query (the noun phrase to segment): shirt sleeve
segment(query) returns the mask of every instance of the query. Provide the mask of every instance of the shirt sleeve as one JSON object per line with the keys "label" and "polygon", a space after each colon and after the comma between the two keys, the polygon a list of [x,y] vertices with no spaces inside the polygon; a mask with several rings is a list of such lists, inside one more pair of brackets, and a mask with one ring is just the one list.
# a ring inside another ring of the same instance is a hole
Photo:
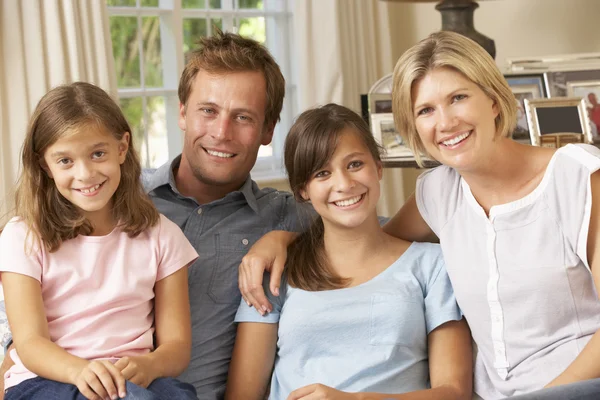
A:
{"label": "shirt sleeve", "polygon": [[449,321],[459,320],[464,316],[457,304],[451,284],[448,276],[439,245],[431,245],[432,249],[430,251],[432,256],[429,281],[427,282],[424,302],[425,306],[425,315],[427,330],[427,335],[441,325]]}
{"label": "shirt sleeve", "polygon": [[291,232],[303,232],[307,230],[317,215],[312,206],[308,203],[301,203],[297,202],[291,193],[284,192],[280,192],[281,200],[280,222],[277,227],[277,230],[283,230]]}
{"label": "shirt sleeve", "polygon": [[272,304],[273,308],[271,312],[261,316],[255,308],[245,303],[243,297],[235,317],[235,322],[253,322],[274,324],[279,322],[281,311],[285,300],[287,286],[287,282],[284,276],[282,277],[280,291],[280,295],[276,296],[272,294],[269,288],[270,274],[266,271],[263,277],[263,288],[267,297],[268,301]]}
{"label": "shirt sleeve", "polygon": [[158,242],[160,258],[160,263],[158,269],[156,280],[158,281],[176,272],[198,258],[198,254],[179,227],[167,218],[161,214],[160,217],[159,237]]}
{"label": "shirt sleeve", "polygon": [[43,257],[40,250],[39,244],[35,239],[35,235],[33,232],[28,235],[28,227],[23,221],[11,220],[4,228],[0,236],[0,272],[10,272],[17,273],[31,277],[41,282],[42,278],[43,264]]}
{"label": "shirt sleeve", "polygon": [[428,171],[420,175],[417,180],[415,194],[417,207],[421,216],[438,237],[440,237],[440,231],[456,210],[460,194],[460,175],[454,170],[446,166],[441,166]]}

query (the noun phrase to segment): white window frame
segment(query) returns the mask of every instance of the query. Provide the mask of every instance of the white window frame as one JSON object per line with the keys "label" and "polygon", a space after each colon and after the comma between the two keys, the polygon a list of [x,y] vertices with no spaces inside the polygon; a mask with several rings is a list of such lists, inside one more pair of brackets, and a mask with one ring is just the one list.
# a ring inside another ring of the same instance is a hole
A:
{"label": "white window frame", "polygon": [[[119,99],[141,97],[143,110],[142,123],[145,137],[148,139],[146,101],[147,97],[163,96],[165,100],[166,127],[169,159],[172,159],[181,152],[183,145],[183,134],[178,125],[179,104],[177,93],[179,79],[184,67],[183,40],[183,20],[189,18],[221,18],[223,31],[235,31],[234,22],[235,18],[265,17],[266,46],[277,61],[286,80],[286,94],[280,121],[276,126],[271,145],[273,156],[259,157],[252,171],[252,178],[257,181],[270,181],[282,179],[286,177],[283,165],[283,146],[285,138],[297,112],[298,96],[297,83],[293,49],[293,16],[294,0],[263,0],[263,10],[237,8],[239,0],[221,0],[222,9],[182,9],[182,0],[159,0],[159,7],[140,7],[140,0],[136,0],[136,7],[122,7],[108,6],[108,16],[131,17],[138,17],[138,32],[137,37],[140,55],[140,88],[118,88]],[[161,53],[163,72],[163,88],[145,88],[143,45],[141,17],[159,17],[160,23]],[[211,34],[212,26],[208,23],[208,34]]]}

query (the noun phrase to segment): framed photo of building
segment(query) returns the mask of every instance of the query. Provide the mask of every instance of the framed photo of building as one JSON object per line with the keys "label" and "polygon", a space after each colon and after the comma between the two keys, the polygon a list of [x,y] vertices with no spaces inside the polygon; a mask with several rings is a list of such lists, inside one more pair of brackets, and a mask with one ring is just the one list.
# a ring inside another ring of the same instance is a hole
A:
{"label": "framed photo of building", "polygon": [[544,73],[531,73],[529,74],[514,74],[504,75],[517,101],[517,124],[512,136],[513,139],[523,143],[531,143],[530,138],[529,127],[527,121],[527,116],[525,110],[524,100],[527,99],[529,100],[543,98],[547,97],[547,87]]}
{"label": "framed photo of building", "polygon": [[542,99],[524,100],[525,107],[532,144],[537,146],[558,147],[567,143],[579,142],[580,143],[592,143],[593,141],[590,124],[585,102],[582,98],[552,98],[550,99]]}
{"label": "framed photo of building", "polygon": [[385,113],[381,114],[371,114],[371,126],[372,132],[376,140],[383,148],[385,152],[382,156],[382,160],[393,159],[414,159],[413,154],[405,144],[403,139],[395,127],[392,113]]}

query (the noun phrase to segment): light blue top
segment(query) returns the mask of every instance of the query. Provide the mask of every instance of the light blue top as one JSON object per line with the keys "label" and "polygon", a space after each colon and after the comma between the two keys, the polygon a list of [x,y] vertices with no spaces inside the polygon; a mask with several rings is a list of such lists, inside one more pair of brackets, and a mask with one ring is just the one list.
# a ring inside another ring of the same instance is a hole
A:
{"label": "light blue top", "polygon": [[273,306],[273,311],[263,317],[242,300],[236,316],[236,322],[279,323],[276,361],[271,384],[270,399],[285,399],[291,391],[310,384],[319,383],[344,391],[357,392],[401,393],[429,388],[427,334],[445,322],[463,318],[457,304],[446,272],[439,244],[413,243],[396,262],[371,280],[355,287],[333,290],[313,292],[302,290],[282,284],[280,297],[273,296],[268,289],[268,275],[264,281],[265,290]]}

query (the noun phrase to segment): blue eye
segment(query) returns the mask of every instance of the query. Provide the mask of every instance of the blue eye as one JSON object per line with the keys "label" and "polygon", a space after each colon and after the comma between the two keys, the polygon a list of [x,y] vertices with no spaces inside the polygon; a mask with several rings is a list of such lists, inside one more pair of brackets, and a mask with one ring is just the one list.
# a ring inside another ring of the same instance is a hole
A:
{"label": "blue eye", "polygon": [[464,99],[468,97],[467,96],[463,94],[458,94],[454,96],[453,97],[453,101],[459,101]]}
{"label": "blue eye", "polygon": [[418,111],[417,115],[424,115],[433,111],[433,108],[431,107],[425,107]]}

